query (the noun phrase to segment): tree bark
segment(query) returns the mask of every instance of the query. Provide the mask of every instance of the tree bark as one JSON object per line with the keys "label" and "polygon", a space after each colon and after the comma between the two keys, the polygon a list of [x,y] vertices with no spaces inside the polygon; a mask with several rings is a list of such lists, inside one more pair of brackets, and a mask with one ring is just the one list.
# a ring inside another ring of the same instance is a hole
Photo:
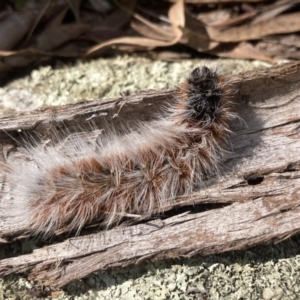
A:
{"label": "tree bark", "polygon": [[[231,128],[234,133],[230,141],[231,148],[220,175],[209,180],[206,188],[194,192],[190,197],[179,198],[174,202],[166,203],[164,211],[180,206],[185,207],[186,212],[178,215],[172,210],[172,216],[133,225],[121,227],[84,236],[72,237],[61,243],[41,248],[28,255],[4,259],[0,263],[0,274],[30,271],[30,278],[41,281],[47,285],[62,286],[74,279],[83,277],[95,271],[122,267],[146,261],[154,261],[183,256],[187,257],[197,254],[205,255],[249,247],[262,243],[278,242],[300,231],[300,155],[300,104],[299,99],[300,63],[288,63],[271,68],[244,73],[231,77],[237,90],[235,97],[237,111],[242,120],[233,123]],[[172,96],[174,89],[164,89],[155,91],[146,91],[139,94],[101,103],[93,101],[23,113],[0,118],[1,142],[3,157],[7,156],[8,150],[13,147],[19,129],[26,130],[26,134],[37,134],[42,142],[53,125],[57,127],[67,128],[69,132],[76,131],[76,126],[92,121],[100,128],[111,121],[115,129],[122,127],[121,119],[140,121],[151,120]],[[7,224],[7,216],[0,215],[0,236],[3,242],[22,237],[18,232],[17,228]],[[202,204],[206,204],[204,212]]]}

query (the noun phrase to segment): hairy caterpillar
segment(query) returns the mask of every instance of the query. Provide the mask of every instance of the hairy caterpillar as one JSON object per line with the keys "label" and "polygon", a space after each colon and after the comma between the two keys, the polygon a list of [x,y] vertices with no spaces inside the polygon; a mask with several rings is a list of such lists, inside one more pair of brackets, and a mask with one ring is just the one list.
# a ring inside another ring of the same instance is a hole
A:
{"label": "hairy caterpillar", "polygon": [[234,91],[230,83],[213,71],[203,66],[194,69],[186,80],[177,86],[173,103],[159,119],[142,125],[137,129],[122,136],[114,135],[97,142],[96,149],[78,137],[66,154],[54,146],[46,148],[38,147],[27,148],[31,158],[35,162],[22,164],[10,163],[6,179],[12,186],[10,210],[25,229],[30,229],[33,233],[48,236],[63,227],[79,232],[85,224],[99,219],[108,226],[119,222],[124,215],[129,214],[151,215],[154,209],[159,209],[166,199],[173,199],[177,196],[190,194],[195,186],[201,186],[205,175],[214,173],[218,168],[224,152],[222,147],[229,133],[229,121],[235,117],[232,100]]}

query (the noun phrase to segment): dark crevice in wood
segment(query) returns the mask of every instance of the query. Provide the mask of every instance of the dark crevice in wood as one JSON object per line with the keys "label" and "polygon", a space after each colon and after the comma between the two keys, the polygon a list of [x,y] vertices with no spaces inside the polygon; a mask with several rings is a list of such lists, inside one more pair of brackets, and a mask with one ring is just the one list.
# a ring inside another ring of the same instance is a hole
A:
{"label": "dark crevice in wood", "polygon": [[258,173],[254,173],[244,176],[244,179],[247,181],[248,185],[256,185],[262,183],[264,179],[264,176]]}

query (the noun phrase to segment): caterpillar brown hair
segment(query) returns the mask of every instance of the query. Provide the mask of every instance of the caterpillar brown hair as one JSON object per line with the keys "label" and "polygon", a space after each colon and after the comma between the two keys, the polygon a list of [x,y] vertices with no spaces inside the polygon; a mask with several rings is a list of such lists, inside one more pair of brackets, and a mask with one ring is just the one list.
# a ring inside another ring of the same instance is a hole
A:
{"label": "caterpillar brown hair", "polygon": [[114,134],[98,142],[95,148],[79,137],[66,152],[62,153],[56,145],[45,149],[41,147],[28,147],[28,152],[34,163],[26,163],[22,165],[10,162],[7,180],[12,186],[12,202],[9,209],[24,228],[29,229],[34,233],[48,236],[63,227],[79,232],[85,224],[99,219],[108,226],[118,223],[125,214],[136,214],[150,216],[155,209],[159,209],[167,199],[174,199],[179,195],[189,195],[195,186],[203,186],[203,177],[217,171],[224,153],[224,142],[230,133],[229,123],[235,116],[232,100],[234,89],[224,78],[205,66],[194,68],[187,80],[177,86],[173,102],[159,119],[142,125],[135,130],[121,136]]}

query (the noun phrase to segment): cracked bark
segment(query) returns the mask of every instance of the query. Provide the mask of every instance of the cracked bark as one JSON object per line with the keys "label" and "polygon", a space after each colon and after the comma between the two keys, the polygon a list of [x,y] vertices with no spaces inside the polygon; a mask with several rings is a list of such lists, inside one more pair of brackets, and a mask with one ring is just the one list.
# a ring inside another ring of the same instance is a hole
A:
{"label": "cracked bark", "polygon": [[[280,241],[300,231],[300,160],[299,156],[300,144],[300,92],[299,88],[300,76],[300,63],[288,63],[268,69],[259,70],[236,75],[233,80],[238,91],[236,95],[237,111],[243,121],[234,122],[231,127],[234,133],[230,141],[231,147],[220,176],[210,179],[206,188],[194,192],[190,197],[177,199],[176,206],[183,206],[187,211],[176,216],[176,210],[171,210],[171,216],[163,219],[156,218],[147,222],[143,220],[133,225],[120,227],[88,235],[69,238],[63,242],[38,249],[31,254],[0,260],[0,274],[30,271],[29,278],[41,281],[46,285],[62,286],[74,279],[81,278],[100,269],[104,270],[123,267],[138,263],[199,254],[204,255],[239,249],[244,249],[262,243],[268,243]],[[2,157],[6,158],[10,150],[15,147],[12,137],[17,139],[19,129],[38,136],[41,142],[45,141],[52,126],[67,128],[71,132],[75,131],[78,124],[83,124],[92,119],[100,128],[111,121],[116,129],[121,126],[120,119],[142,121],[150,120],[172,96],[173,88],[153,91],[146,91],[139,94],[101,103],[93,101],[6,116],[0,118]],[[23,237],[16,226],[9,225],[6,216],[0,214],[0,235],[2,243]],[[166,203],[165,212],[173,207],[175,203]],[[204,204],[217,204],[208,206],[201,210]],[[196,204],[198,212],[193,208]]]}

